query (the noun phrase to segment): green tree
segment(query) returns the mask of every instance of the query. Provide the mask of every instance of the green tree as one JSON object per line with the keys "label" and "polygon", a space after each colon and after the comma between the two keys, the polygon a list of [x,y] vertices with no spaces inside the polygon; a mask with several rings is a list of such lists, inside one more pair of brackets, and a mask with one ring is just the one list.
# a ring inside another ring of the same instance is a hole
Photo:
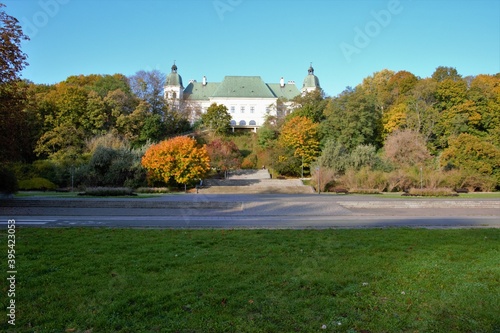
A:
{"label": "green tree", "polygon": [[377,147],[381,146],[383,129],[381,112],[376,109],[375,96],[366,93],[362,87],[358,87],[353,90],[347,90],[337,97],[330,100],[329,104],[325,110],[326,120],[322,122],[320,130],[324,141],[331,139],[343,145],[350,150],[361,144],[370,144]]}
{"label": "green tree", "polygon": [[347,148],[343,145],[339,143],[332,139],[329,139],[325,144],[318,162],[320,167],[326,168],[331,170],[338,174],[342,174],[348,169],[349,165],[349,152]]}
{"label": "green tree", "polygon": [[327,102],[324,98],[323,92],[319,90],[315,90],[303,95],[299,95],[293,100],[294,110],[288,117],[305,117],[309,118],[313,122],[317,123],[321,122],[324,118],[324,114],[323,112],[327,104]]}
{"label": "green tree", "polygon": [[441,67],[436,68],[435,72],[432,75],[432,79],[438,82],[441,82],[445,80],[458,81],[459,81],[463,78],[461,76],[455,68],[451,67],[439,66]]}
{"label": "green tree", "polygon": [[227,133],[230,127],[230,122],[232,118],[228,111],[227,107],[223,105],[218,105],[214,102],[201,117],[202,122],[204,126],[213,132],[214,134],[219,135]]}

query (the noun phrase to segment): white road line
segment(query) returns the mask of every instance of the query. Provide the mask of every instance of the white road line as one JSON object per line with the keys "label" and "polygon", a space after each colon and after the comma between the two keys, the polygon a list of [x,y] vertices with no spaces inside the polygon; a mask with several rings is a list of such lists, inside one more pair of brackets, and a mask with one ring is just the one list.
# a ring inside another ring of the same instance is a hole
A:
{"label": "white road line", "polygon": [[[50,222],[54,222],[57,220],[21,220],[16,219],[16,225],[42,225],[46,224]],[[0,222],[0,225],[7,225],[7,222]]]}

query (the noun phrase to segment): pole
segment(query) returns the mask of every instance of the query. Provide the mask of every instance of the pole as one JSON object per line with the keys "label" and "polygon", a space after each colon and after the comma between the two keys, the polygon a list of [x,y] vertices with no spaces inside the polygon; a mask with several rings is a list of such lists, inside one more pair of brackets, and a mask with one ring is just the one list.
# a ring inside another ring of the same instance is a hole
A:
{"label": "pole", "polygon": [[301,177],[303,180],[304,176],[304,171],[303,173],[304,169],[304,166],[303,155],[301,156],[302,158],[301,173]]}
{"label": "pole", "polygon": [[423,180],[422,167],[420,167],[420,189],[424,188],[423,187]]}
{"label": "pole", "polygon": [[320,167],[317,167],[316,170],[318,173],[318,186],[317,191],[318,189],[318,194],[320,194]]}

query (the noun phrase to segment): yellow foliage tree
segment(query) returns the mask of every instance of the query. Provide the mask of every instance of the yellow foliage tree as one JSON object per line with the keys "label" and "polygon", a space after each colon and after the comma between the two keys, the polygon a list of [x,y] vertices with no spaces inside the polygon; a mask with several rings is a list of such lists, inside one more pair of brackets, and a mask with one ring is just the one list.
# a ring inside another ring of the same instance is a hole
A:
{"label": "yellow foliage tree", "polygon": [[202,179],[207,174],[210,169],[210,160],[205,146],[199,147],[194,139],[187,137],[177,137],[172,139],[163,141],[150,147],[146,152],[142,160],[142,166],[148,170],[148,176],[150,181],[159,181],[168,182],[172,180],[180,184],[185,184]]}
{"label": "yellow foliage tree", "polygon": [[318,124],[304,116],[298,116],[291,119],[283,126],[280,137],[280,143],[285,147],[293,149],[295,157],[299,157],[303,158],[304,166],[309,166],[312,161],[318,156],[320,152],[318,134]]}

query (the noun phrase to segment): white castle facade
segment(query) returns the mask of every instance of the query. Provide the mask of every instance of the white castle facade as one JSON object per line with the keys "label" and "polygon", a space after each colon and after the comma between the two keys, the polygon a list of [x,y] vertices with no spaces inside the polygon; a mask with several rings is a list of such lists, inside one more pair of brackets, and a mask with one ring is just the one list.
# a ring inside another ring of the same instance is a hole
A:
{"label": "white castle facade", "polygon": [[278,83],[265,83],[260,76],[226,76],[222,82],[209,82],[205,76],[200,83],[193,80],[184,88],[182,78],[177,71],[178,69],[174,62],[171,73],[167,77],[164,92],[164,97],[171,108],[181,109],[189,114],[193,122],[214,103],[225,105],[232,118],[231,123],[232,128],[247,128],[255,131],[264,124],[267,115],[275,115],[279,98],[288,109],[292,107],[291,101],[298,96],[320,88],[319,80],[314,74],[314,70],[311,64],[300,91],[294,81],[285,82],[282,77]]}

